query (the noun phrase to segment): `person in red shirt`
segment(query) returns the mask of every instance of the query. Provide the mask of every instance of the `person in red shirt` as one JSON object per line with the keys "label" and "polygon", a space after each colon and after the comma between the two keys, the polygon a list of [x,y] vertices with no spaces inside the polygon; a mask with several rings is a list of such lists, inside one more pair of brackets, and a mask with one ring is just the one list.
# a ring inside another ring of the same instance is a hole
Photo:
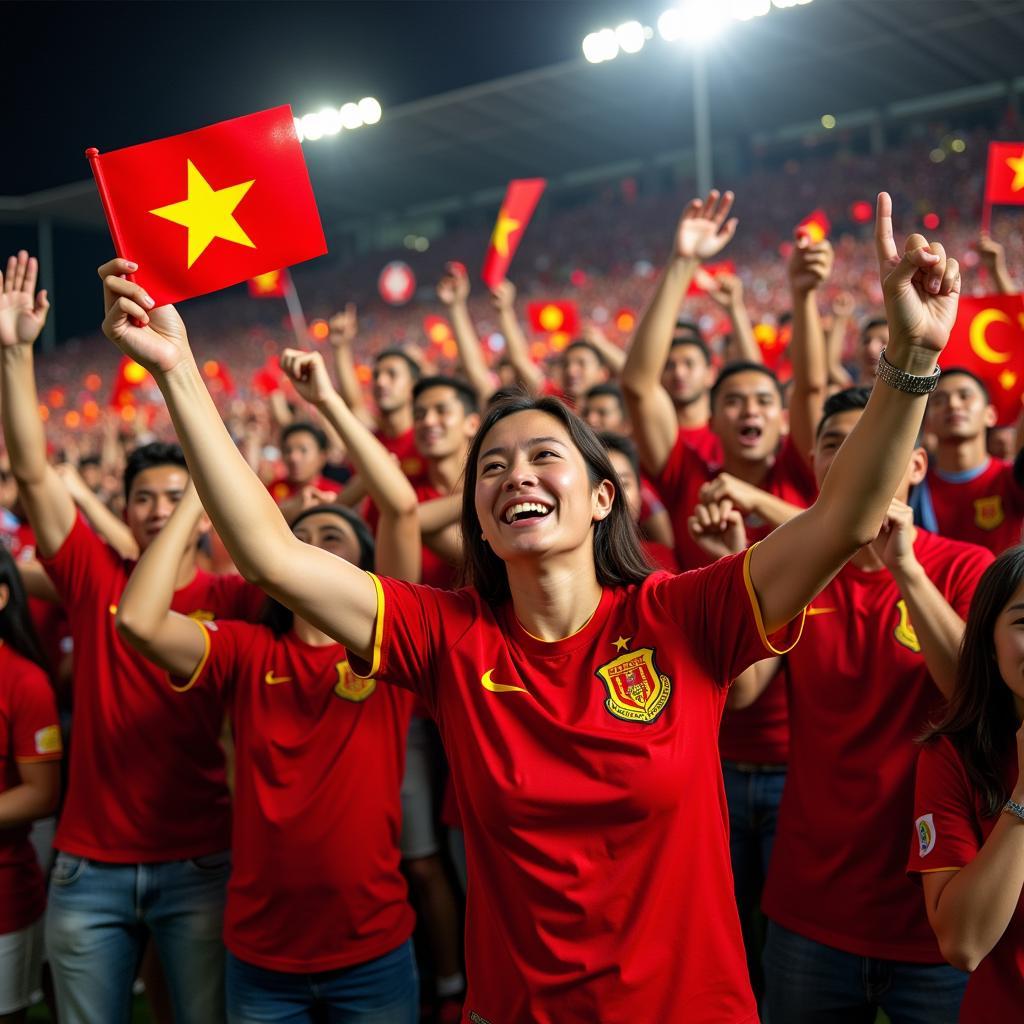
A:
{"label": "person in red shirt", "polygon": [[1021,668],[1024,663],[1024,546],[1005,551],[980,579],[968,615],[954,693],[945,715],[926,740],[918,755],[912,844],[907,870],[923,887],[925,909],[943,955],[955,967],[970,973],[959,1017],[960,1024],[981,1024],[1018,1019],[1024,994],[1024,724],[1024,691]]}
{"label": "person in red shirt", "polygon": [[340,485],[322,474],[327,461],[328,441],[326,434],[320,427],[308,422],[298,421],[287,424],[281,432],[281,445],[282,459],[285,465],[285,474],[268,484],[268,488],[275,500],[280,504],[307,487],[312,487],[324,494],[337,494],[340,490]]}
{"label": "person in red shirt", "polygon": [[985,546],[996,554],[1020,542],[1024,515],[1024,456],[1021,452],[1022,426],[1018,426],[1015,457],[1011,462],[991,457],[987,453],[987,431],[996,424],[996,411],[990,402],[987,386],[973,373],[961,367],[945,371],[943,379],[930,399],[926,423],[937,444],[934,461],[927,476],[927,491],[937,530],[947,536]]}
{"label": "person in red shirt", "polygon": [[[128,1010],[136,966],[147,930],[159,951],[177,1017],[192,1022],[216,1021],[223,1013],[223,947],[219,936],[229,862],[230,806],[221,736],[222,717],[217,702],[197,694],[190,705],[171,699],[159,672],[121,642],[113,625],[117,604],[133,568],[88,527],[47,457],[33,370],[33,344],[42,329],[47,309],[45,294],[34,295],[38,266],[24,251],[8,261],[0,301],[0,403],[5,437],[22,504],[35,535],[38,554],[68,613],[75,654],[73,681],[75,743],[70,752],[69,786],[54,844],[57,852],[46,916],[46,941],[62,1022],[74,1024],[119,1020]],[[155,443],[136,448],[125,467],[126,519],[140,550],[145,550],[165,524],[189,479],[181,450],[175,445]],[[252,619],[264,598],[240,577],[217,577],[196,568],[197,537],[175,572],[174,609],[203,619],[218,616]]]}
{"label": "person in red shirt", "polygon": [[[117,629],[126,640],[171,675],[173,691],[185,695],[198,690],[214,693],[231,717],[237,760],[232,845],[234,855],[225,911],[224,938],[228,949],[227,1002],[230,1020],[253,1021],[287,1009],[288,1020],[314,1020],[319,1008],[342,1020],[374,1018],[408,1024],[418,1020],[417,980],[410,940],[414,918],[399,865],[400,787],[406,731],[413,698],[408,692],[351,675],[343,648],[310,623],[273,601],[261,625],[221,620],[203,624],[170,610],[174,570],[203,510],[191,487],[161,535],[147,550],[125,590],[117,615]],[[414,492],[398,467],[333,392],[320,354],[288,351],[280,362],[305,398],[317,397],[342,436],[381,513],[375,557],[373,537],[355,513],[335,504],[306,510],[291,526],[295,537],[356,565],[414,579],[419,575],[420,540]]]}
{"label": "person in red shirt", "polygon": [[[747,1024],[756,1020],[733,897],[717,731],[730,680],[767,652],[794,642],[802,610],[853,553],[877,534],[912,451],[926,403],[918,391],[931,380],[956,313],[959,265],[921,236],[911,235],[900,258],[892,234],[890,198],[879,195],[876,235],[881,277],[892,329],[888,371],[811,507],[743,554],[683,575],[651,574],[605,452],[589,428],[556,399],[523,398],[494,405],[481,426],[467,457],[462,524],[470,586],[454,593],[374,576],[296,539],[230,440],[189,348],[185,326],[172,306],[155,308],[139,285],[123,277],[136,266],[119,258],[103,266],[106,336],[152,371],[174,417],[203,503],[243,574],[345,645],[355,674],[415,690],[429,704],[445,741],[466,833],[468,989],[463,1021],[586,1021],[687,1020],[695,1024]],[[715,232],[722,230],[717,192],[690,208],[710,211]]]}
{"label": "person in red shirt", "polygon": [[23,1024],[32,993],[39,987],[43,947],[43,915],[45,907],[45,880],[29,836],[32,822],[52,815],[58,803],[62,744],[55,699],[46,674],[45,661],[29,617],[25,593],[13,557],[0,546],[0,1019],[11,1024]]}
{"label": "person in red shirt", "polygon": [[709,465],[720,465],[724,457],[721,441],[710,425],[711,410],[710,391],[716,376],[710,352],[697,324],[685,318],[680,318],[676,324],[668,354],[661,374],[660,385],[670,397],[675,410],[680,438],[688,445]]}

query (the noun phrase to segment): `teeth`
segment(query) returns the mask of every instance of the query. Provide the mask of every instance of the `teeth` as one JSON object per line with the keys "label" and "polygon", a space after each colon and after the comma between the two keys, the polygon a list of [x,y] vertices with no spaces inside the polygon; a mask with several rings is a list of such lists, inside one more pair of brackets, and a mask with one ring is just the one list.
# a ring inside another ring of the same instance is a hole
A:
{"label": "teeth", "polygon": [[546,506],[533,502],[522,502],[514,505],[507,509],[504,516],[506,523],[511,523],[517,515],[527,512],[537,512],[541,514],[546,514],[549,510]]}

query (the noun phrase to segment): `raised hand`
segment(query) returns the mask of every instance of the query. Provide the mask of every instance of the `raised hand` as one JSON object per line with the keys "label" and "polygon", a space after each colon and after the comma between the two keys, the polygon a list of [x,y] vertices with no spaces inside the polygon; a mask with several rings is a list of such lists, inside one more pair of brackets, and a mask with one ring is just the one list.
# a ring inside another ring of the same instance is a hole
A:
{"label": "raised hand", "polygon": [[687,519],[688,531],[695,542],[710,555],[717,559],[743,551],[747,546],[747,537],[742,515],[727,497],[719,501],[703,501],[694,508],[694,514]]}
{"label": "raised hand", "polygon": [[738,275],[727,273],[723,273],[713,276],[704,271],[699,271],[696,278],[711,299],[724,309],[729,310],[743,303],[743,289],[742,282]]}
{"label": "raised hand", "polygon": [[491,290],[493,306],[498,310],[509,310],[514,306],[517,292],[516,287],[511,281],[504,279]]}
{"label": "raised hand", "polygon": [[855,302],[854,297],[849,291],[841,291],[835,298],[832,304],[832,310],[833,316],[837,318],[848,319],[852,317],[855,309]]}
{"label": "raised hand", "polygon": [[23,250],[9,257],[5,274],[0,275],[0,346],[31,345],[39,336],[45,323],[49,307],[46,290],[35,293],[38,271],[38,261]]}
{"label": "raised hand", "polygon": [[137,284],[122,276],[138,270],[138,264],[118,257],[97,269],[103,283],[105,316],[102,326],[103,333],[124,353],[153,373],[167,373],[183,361],[192,359],[184,324],[173,305],[154,308],[154,300]]}
{"label": "raised hand", "polygon": [[292,381],[298,394],[305,400],[314,405],[319,405],[336,394],[332,384],[322,356],[319,352],[308,352],[295,349],[287,349],[280,355],[280,366],[285,375]]}
{"label": "raised hand", "polygon": [[834,252],[831,244],[827,239],[812,244],[806,235],[801,235],[794,244],[787,265],[787,272],[792,290],[798,294],[804,294],[817,288],[827,280],[831,273],[834,263]]}
{"label": "raised hand", "polygon": [[447,263],[446,272],[441,278],[437,286],[437,294],[439,299],[444,305],[449,307],[457,303],[466,303],[470,292],[470,283],[468,275],[461,264],[453,263]]}
{"label": "raised hand", "polygon": [[912,509],[900,500],[893,498],[887,511],[880,531],[873,545],[877,554],[885,566],[895,575],[912,568],[917,562],[913,547],[915,532]]}
{"label": "raised hand", "polygon": [[975,247],[984,266],[992,272],[998,267],[1005,267],[1005,251],[1003,246],[992,238],[989,233],[982,231]]}
{"label": "raised hand", "polygon": [[935,354],[943,351],[955,319],[961,286],[960,268],[957,260],[947,257],[943,246],[939,242],[931,243],[917,232],[907,237],[902,258],[896,246],[893,234],[891,197],[885,192],[879,194],[876,209],[875,237],[880,276],[890,331],[890,347],[896,339],[907,345]]}
{"label": "raised hand", "polygon": [[759,489],[730,474],[723,472],[707,483],[701,486],[698,495],[700,502],[706,504],[728,502],[730,507],[734,507],[745,513],[751,511],[756,503]]}
{"label": "raised hand", "polygon": [[734,195],[730,190],[721,195],[717,190],[711,190],[706,200],[692,199],[685,209],[677,227],[675,245],[675,254],[684,259],[708,260],[718,254],[734,236],[738,221],[728,216],[733,204]]}
{"label": "raised hand", "polygon": [[358,328],[357,309],[354,303],[350,302],[345,305],[344,311],[333,314],[328,321],[329,331],[329,341],[332,346],[351,345],[357,336]]}

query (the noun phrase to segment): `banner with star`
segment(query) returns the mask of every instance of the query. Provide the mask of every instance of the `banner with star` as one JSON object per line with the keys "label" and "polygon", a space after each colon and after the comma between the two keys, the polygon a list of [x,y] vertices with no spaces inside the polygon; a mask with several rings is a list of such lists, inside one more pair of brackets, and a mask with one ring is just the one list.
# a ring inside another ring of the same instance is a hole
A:
{"label": "banner with star", "polygon": [[1024,205],[1024,142],[990,142],[989,147],[985,188],[983,197],[982,230],[989,231],[992,207],[996,205]]}
{"label": "banner with star", "polygon": [[485,257],[481,277],[487,288],[495,288],[506,276],[509,267],[541,195],[546,187],[546,179],[513,179],[509,184],[490,241]]}
{"label": "banner with star", "polygon": [[324,254],[327,250],[314,197],[290,106],[282,106],[170,137],[102,154],[93,148],[87,151],[117,255],[138,262],[140,269],[132,278],[144,287],[158,306],[209,293]]}
{"label": "banner with star", "polygon": [[987,383],[992,404],[997,408],[1000,425],[1013,425],[1021,413],[1024,391],[1024,296],[994,294],[986,296],[961,296],[955,322],[941,360],[942,367],[946,369],[957,367],[970,370]]}

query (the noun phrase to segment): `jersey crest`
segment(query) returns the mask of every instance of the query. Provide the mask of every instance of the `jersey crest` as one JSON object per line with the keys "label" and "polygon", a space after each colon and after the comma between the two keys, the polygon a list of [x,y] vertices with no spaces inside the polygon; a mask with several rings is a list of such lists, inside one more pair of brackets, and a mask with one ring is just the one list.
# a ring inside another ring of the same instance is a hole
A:
{"label": "jersey crest", "polygon": [[1005,517],[1000,494],[989,497],[979,498],[973,502],[975,514],[975,523],[981,530],[994,530],[1004,522]]}
{"label": "jersey crest", "polygon": [[656,720],[668,702],[671,692],[671,682],[667,676],[659,673],[655,661],[655,651],[650,648],[641,648],[635,651],[625,653],[597,669],[596,674],[603,682],[608,692],[605,708],[612,715],[625,721],[648,723]]}
{"label": "jersey crest", "polygon": [[898,643],[915,653],[920,653],[921,647],[913,626],[910,620],[909,612],[906,602],[901,599],[897,603],[899,618],[893,634]]}
{"label": "jersey crest", "polygon": [[933,814],[929,813],[918,818],[915,822],[919,847],[919,856],[923,858],[929,854],[935,848],[936,836]]}
{"label": "jersey crest", "polygon": [[357,703],[364,701],[373,693],[377,685],[375,679],[367,679],[354,675],[347,661],[337,663],[338,681],[334,688],[334,693],[340,698]]}

